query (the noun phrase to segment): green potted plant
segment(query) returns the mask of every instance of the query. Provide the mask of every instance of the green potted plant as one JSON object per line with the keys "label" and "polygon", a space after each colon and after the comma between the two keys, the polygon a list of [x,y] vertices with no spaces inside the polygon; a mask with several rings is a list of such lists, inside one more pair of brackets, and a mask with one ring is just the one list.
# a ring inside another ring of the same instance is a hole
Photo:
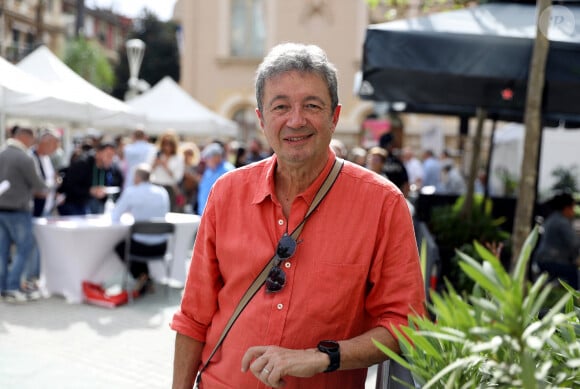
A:
{"label": "green potted plant", "polygon": [[537,226],[526,240],[515,268],[511,274],[506,271],[496,256],[478,243],[473,244],[484,262],[479,262],[461,252],[461,269],[475,282],[472,292],[461,297],[450,284],[444,294],[433,292],[431,309],[436,317],[435,321],[425,317],[410,317],[408,326],[395,329],[401,349],[401,356],[380,344],[376,343],[390,358],[410,370],[417,384],[423,388],[547,388],[580,387],[580,311],[572,302],[579,297],[577,292],[570,289],[541,317],[540,312],[552,289],[544,274],[533,284],[526,280],[526,270],[532,249],[535,245],[538,233]]}
{"label": "green potted plant", "polygon": [[487,242],[504,242],[509,245],[509,234],[501,228],[505,221],[505,217],[495,218],[492,214],[492,200],[483,198],[483,196],[475,196],[472,210],[470,215],[463,215],[463,209],[464,197],[460,197],[451,205],[434,207],[432,211],[429,226],[437,242],[442,263],[443,278],[447,279],[452,286],[460,293],[471,290],[473,283],[459,268],[459,257],[456,253],[457,248],[467,252],[481,263],[481,259],[473,247],[472,241]]}

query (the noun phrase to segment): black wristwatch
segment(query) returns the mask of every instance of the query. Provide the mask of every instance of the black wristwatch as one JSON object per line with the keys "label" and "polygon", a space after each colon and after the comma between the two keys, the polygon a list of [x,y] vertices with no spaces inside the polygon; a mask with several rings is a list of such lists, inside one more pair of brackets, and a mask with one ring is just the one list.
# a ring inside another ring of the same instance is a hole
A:
{"label": "black wristwatch", "polygon": [[328,367],[324,372],[332,372],[336,370],[340,367],[340,350],[339,343],[335,341],[329,340],[323,340],[318,343],[317,347],[319,351],[328,354],[330,359],[330,363]]}

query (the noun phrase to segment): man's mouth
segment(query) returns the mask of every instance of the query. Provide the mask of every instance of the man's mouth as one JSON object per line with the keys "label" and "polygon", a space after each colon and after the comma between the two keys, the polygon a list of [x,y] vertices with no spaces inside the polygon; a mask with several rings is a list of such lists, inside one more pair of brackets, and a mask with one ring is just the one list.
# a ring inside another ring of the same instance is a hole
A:
{"label": "man's mouth", "polygon": [[294,142],[298,142],[306,139],[310,137],[310,135],[306,135],[304,136],[300,136],[286,137],[285,140],[287,141]]}

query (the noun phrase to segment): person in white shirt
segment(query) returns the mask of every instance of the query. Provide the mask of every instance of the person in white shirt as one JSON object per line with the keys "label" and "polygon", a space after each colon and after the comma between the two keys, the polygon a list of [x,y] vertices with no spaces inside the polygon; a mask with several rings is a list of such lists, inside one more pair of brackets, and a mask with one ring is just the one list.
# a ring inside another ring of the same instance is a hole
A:
{"label": "person in white shirt", "polygon": [[59,136],[54,132],[50,130],[44,130],[38,138],[38,141],[35,147],[31,149],[36,168],[38,173],[43,179],[48,189],[45,193],[39,194],[35,194],[33,213],[33,217],[41,217],[50,215],[56,205],[56,199],[57,176],[51,157],[53,153],[57,150],[59,143]]}
{"label": "person in white shirt", "polygon": [[179,192],[178,186],[183,177],[185,166],[184,160],[178,152],[179,140],[176,133],[169,131],[160,136],[159,142],[158,151],[151,164],[152,168],[151,173],[151,182],[164,187],[168,191],[170,202],[170,208],[172,212],[179,211],[177,204],[177,196]]}
{"label": "person in white shirt", "polygon": [[123,154],[126,165],[126,169],[125,186],[128,187],[133,185],[133,173],[138,164],[151,162],[155,156],[156,150],[156,146],[149,142],[146,134],[142,128],[137,128],[133,133],[133,142],[124,146]]}
{"label": "person in white shirt", "polygon": [[[41,132],[35,145],[29,151],[33,158],[38,176],[42,178],[47,188],[45,191],[34,193],[32,213],[33,217],[45,217],[51,215],[56,206],[56,190],[58,181],[56,172],[51,158],[52,154],[56,151],[59,145],[59,136],[56,132],[46,129]],[[41,295],[38,281],[40,277],[40,253],[37,246],[34,244],[34,254],[28,262],[25,268],[21,285],[22,290],[27,294],[30,299],[39,299]]]}
{"label": "person in white shirt", "polygon": [[413,152],[409,147],[405,147],[402,151],[402,160],[408,173],[410,186],[412,191],[420,189],[423,179],[423,166],[420,160],[415,156]]}
{"label": "person in white shirt", "polygon": [[[116,203],[111,215],[112,221],[119,222],[123,214],[130,213],[135,221],[142,221],[154,218],[163,218],[169,212],[170,204],[168,193],[163,187],[150,183],[150,166],[146,164],[139,164],[134,171],[134,180],[133,185],[125,189]],[[137,255],[161,255],[166,252],[167,239],[166,235],[150,236],[135,236],[131,242],[131,253]],[[132,275],[137,281],[136,289],[141,294],[147,291],[152,285],[147,264],[138,262],[131,262],[130,270]],[[115,248],[116,253],[124,262],[125,250],[125,240],[121,240]]]}

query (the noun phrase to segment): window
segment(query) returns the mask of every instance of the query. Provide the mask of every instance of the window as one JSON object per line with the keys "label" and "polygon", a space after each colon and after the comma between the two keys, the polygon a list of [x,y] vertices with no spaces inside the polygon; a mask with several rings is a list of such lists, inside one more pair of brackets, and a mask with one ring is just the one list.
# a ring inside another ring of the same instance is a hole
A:
{"label": "window", "polygon": [[231,0],[231,19],[230,54],[235,57],[254,58],[263,58],[265,47],[264,0]]}
{"label": "window", "polygon": [[233,120],[238,123],[240,130],[240,139],[245,142],[258,135],[259,125],[254,106],[247,106],[239,109],[235,112],[233,116]]}

